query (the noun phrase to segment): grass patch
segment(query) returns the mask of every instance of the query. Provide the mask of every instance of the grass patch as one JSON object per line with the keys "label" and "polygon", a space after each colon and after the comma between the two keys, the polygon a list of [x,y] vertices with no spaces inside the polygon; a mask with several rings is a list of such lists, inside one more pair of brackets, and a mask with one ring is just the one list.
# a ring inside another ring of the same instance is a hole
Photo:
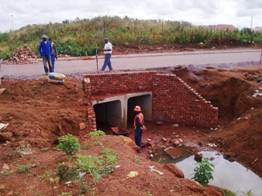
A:
{"label": "grass patch", "polygon": [[23,163],[22,165],[18,165],[17,168],[17,172],[20,173],[28,173],[30,171],[31,167],[31,165],[26,164],[24,165]]}
{"label": "grass patch", "polygon": [[88,156],[79,155],[77,158],[77,164],[81,171],[84,171],[90,174],[92,177],[95,183],[99,181],[104,176],[106,176],[113,172],[117,163],[118,159],[117,154],[111,150],[109,149],[104,149],[101,154],[97,156],[87,155]]}

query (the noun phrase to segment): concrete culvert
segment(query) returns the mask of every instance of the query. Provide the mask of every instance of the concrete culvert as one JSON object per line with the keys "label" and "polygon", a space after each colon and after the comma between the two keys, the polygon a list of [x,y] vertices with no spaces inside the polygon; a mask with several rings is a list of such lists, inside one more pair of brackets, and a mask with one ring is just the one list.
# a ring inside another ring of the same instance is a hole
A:
{"label": "concrete culvert", "polygon": [[96,116],[96,119],[97,129],[107,130],[111,128],[109,127],[119,127],[121,124],[121,102],[119,101],[112,101],[108,102],[106,102],[95,104],[94,107],[93,105]]}
{"label": "concrete culvert", "polygon": [[143,114],[144,114],[145,118],[145,120],[151,120],[152,118],[152,98],[151,94],[147,94],[149,95],[143,95],[131,97],[128,100],[128,109],[127,114],[128,126],[133,126],[133,122],[134,114],[133,110],[136,105],[137,105],[141,106]]}

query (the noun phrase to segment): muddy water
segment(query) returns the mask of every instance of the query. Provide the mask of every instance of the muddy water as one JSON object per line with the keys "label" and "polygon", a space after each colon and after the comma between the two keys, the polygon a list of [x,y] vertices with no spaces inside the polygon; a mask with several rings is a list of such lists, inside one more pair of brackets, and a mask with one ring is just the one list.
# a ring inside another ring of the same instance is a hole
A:
{"label": "muddy water", "polygon": [[[239,163],[237,162],[231,162],[223,158],[223,157],[220,153],[211,151],[202,151],[203,156],[213,160],[211,162],[215,165],[215,169],[213,175],[214,179],[208,184],[221,187],[235,192],[238,196],[247,195],[248,192],[253,194],[250,195],[257,196],[262,196],[262,179],[253,172]],[[184,173],[186,178],[190,179],[193,177],[194,169],[198,163],[194,160],[194,156],[190,156],[176,163],[176,164]]]}

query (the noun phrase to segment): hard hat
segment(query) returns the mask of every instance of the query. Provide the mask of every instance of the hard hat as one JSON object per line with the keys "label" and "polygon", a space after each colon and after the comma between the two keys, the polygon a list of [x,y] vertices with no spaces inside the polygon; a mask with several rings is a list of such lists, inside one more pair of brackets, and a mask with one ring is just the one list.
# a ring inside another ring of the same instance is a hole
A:
{"label": "hard hat", "polygon": [[44,34],[40,37],[43,39],[48,39],[48,36]]}
{"label": "hard hat", "polygon": [[137,112],[141,112],[142,110],[140,106],[135,106],[134,111]]}

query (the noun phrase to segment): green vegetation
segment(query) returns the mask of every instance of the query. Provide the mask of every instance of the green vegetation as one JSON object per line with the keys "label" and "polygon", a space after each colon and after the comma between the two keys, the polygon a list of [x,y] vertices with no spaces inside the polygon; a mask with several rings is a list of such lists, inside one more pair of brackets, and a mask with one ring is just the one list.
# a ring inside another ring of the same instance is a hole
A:
{"label": "green vegetation", "polygon": [[262,44],[262,33],[253,32],[247,28],[240,30],[215,30],[210,28],[195,26],[186,22],[151,20],[139,20],[126,17],[122,18],[118,17],[106,17],[98,17],[91,19],[87,19],[70,21],[66,20],[61,23],[52,23],[44,25],[29,25],[15,31],[7,33],[0,33],[0,58],[8,58],[14,50],[15,48],[20,47],[25,44],[32,48],[37,54],[37,48],[41,35],[45,33],[52,38],[56,42],[57,48],[59,54],[66,54],[74,56],[90,55],[94,55],[97,47],[102,49],[103,43],[103,37],[108,36],[114,46],[137,47],[144,45],[150,46],[159,45],[172,45],[176,44],[191,45],[199,45],[200,42],[205,47],[229,45],[247,45],[253,43],[258,44]]}
{"label": "green vegetation", "polygon": [[62,150],[66,153],[67,156],[71,156],[78,152],[80,148],[80,144],[78,138],[77,138],[74,136],[70,134],[68,134],[63,136],[57,139],[59,140],[58,148]]}
{"label": "green vegetation", "polygon": [[89,133],[89,136],[95,138],[97,138],[105,135],[105,132],[101,130],[95,130],[97,131],[93,131]]}
{"label": "green vegetation", "polygon": [[97,156],[87,155],[88,156],[79,155],[77,159],[77,164],[81,171],[84,171],[90,174],[92,177],[95,183],[99,181],[103,176],[107,176],[108,175],[113,171],[117,163],[118,159],[116,153],[109,149],[104,149],[101,154]]}
{"label": "green vegetation", "polygon": [[228,190],[224,190],[223,192],[223,196],[236,196],[236,194]]}
{"label": "green vegetation", "polygon": [[79,178],[79,169],[77,168],[78,167],[72,166],[69,164],[64,163],[60,163],[57,167],[57,169],[56,173],[59,178],[61,181],[65,181],[74,180]]}
{"label": "green vegetation", "polygon": [[212,174],[214,170],[214,166],[213,164],[209,162],[208,158],[203,158],[201,162],[199,162],[197,166],[194,170],[194,175],[193,179],[200,183],[201,184],[205,186],[208,185],[209,182],[212,178],[213,180],[213,174]]}
{"label": "green vegetation", "polygon": [[17,165],[17,172],[20,173],[28,173],[30,171],[31,165],[26,165],[28,164],[22,165],[24,164],[20,165]]}

